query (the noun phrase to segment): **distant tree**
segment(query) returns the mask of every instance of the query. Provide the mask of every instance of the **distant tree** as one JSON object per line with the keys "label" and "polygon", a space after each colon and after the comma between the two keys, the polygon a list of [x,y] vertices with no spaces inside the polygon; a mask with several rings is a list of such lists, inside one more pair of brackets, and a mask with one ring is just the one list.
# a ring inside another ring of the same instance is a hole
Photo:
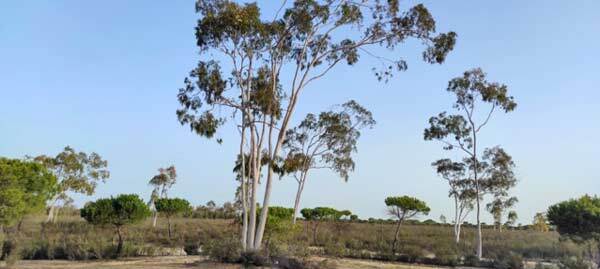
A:
{"label": "distant tree", "polygon": [[600,199],[596,196],[590,196],[586,195],[577,199],[573,199],[550,206],[547,213],[547,217],[551,225],[554,225],[560,234],[576,238],[589,238],[600,239]]}
{"label": "distant tree", "polygon": [[[495,182],[502,180],[513,180],[508,178],[504,179],[500,167],[511,168],[506,159],[493,159],[499,163],[490,163],[499,171],[489,168],[487,172],[497,172],[487,178],[482,174],[486,168],[479,157],[480,153],[479,135],[481,130],[488,123],[496,109],[500,109],[507,113],[515,109],[516,105],[512,97],[507,94],[507,86],[487,81],[484,72],[480,69],[474,69],[465,72],[462,77],[457,77],[449,82],[447,90],[455,96],[456,100],[453,106],[459,113],[451,115],[444,112],[429,119],[430,127],[424,131],[424,140],[439,140],[445,144],[444,149],[449,151],[456,148],[467,155],[463,161],[468,169],[467,178],[471,179],[474,185],[477,223],[477,255],[480,260],[483,256],[481,221],[480,222],[481,203],[486,185],[485,181],[489,179]],[[499,158],[502,152],[509,157],[501,148],[495,148],[494,152],[484,153],[483,158],[493,158],[490,154],[497,153]],[[482,105],[487,106],[483,112],[479,110]],[[481,117],[482,121],[478,121]]]}
{"label": "distant tree", "polygon": [[[555,226],[559,234],[562,236],[570,238],[577,242],[583,243],[586,242],[594,242],[595,244],[590,244],[590,248],[593,245],[600,249],[600,197],[585,195],[579,198],[561,202],[554,205],[550,206],[547,212],[547,217],[551,225]],[[600,257],[597,255],[593,255],[596,264],[600,264]]]}
{"label": "distant tree", "polygon": [[532,224],[532,228],[536,231],[543,232],[547,232],[550,230],[546,216],[546,214],[544,213],[536,213]]}
{"label": "distant tree", "polygon": [[54,196],[57,188],[57,179],[46,167],[38,163],[26,160],[10,159],[0,157],[0,227],[10,226],[21,221],[25,215],[42,211],[45,207],[47,202]]}
{"label": "distant tree", "polygon": [[[228,119],[236,122],[240,136],[238,153],[243,159],[248,154],[251,173],[246,174],[246,169],[241,169],[242,223],[241,239],[243,250],[259,250],[262,245],[275,172],[273,161],[269,164],[263,180],[264,186],[261,215],[257,217],[258,191],[262,170],[260,163],[264,151],[272,161],[281,156],[282,144],[302,94],[310,85],[328,75],[330,71],[341,65],[356,65],[362,57],[373,57],[382,68],[374,71],[377,79],[385,81],[396,72],[406,70],[408,64],[396,51],[410,40],[416,40],[425,47],[421,57],[428,63],[442,63],[454,46],[456,34],[452,32],[436,34],[436,22],[422,3],[403,11],[398,1],[381,1],[377,0],[357,1],[334,0],[330,1],[282,1],[280,5],[267,13],[274,16],[264,16],[257,3],[240,3],[224,0],[198,0],[195,7],[200,16],[196,29],[196,41],[202,59],[190,73],[178,95],[181,107],[177,112],[179,121],[201,136],[213,138]],[[224,65],[213,59],[227,59]],[[218,142],[222,142],[221,137],[216,137]],[[281,81],[290,82],[282,86]]]}
{"label": "distant tree", "polygon": [[388,214],[396,218],[397,222],[394,238],[392,246],[392,253],[396,252],[397,243],[399,238],[399,234],[400,228],[404,221],[412,218],[420,214],[427,215],[430,211],[430,209],[425,202],[413,197],[405,196],[396,196],[394,197],[388,197],[385,199],[385,203],[388,208]]}
{"label": "distant tree", "polygon": [[329,169],[334,171],[347,182],[350,172],[354,171],[355,163],[351,155],[357,150],[357,143],[360,136],[360,130],[364,128],[371,128],[375,123],[371,112],[352,100],[340,106],[341,110],[323,112],[318,115],[310,114],[297,126],[287,131],[283,146],[287,153],[283,168],[285,173],[292,174],[298,184],[294,205],[293,224],[299,212],[301,196],[310,170],[315,169]]}
{"label": "distant tree", "polygon": [[172,228],[171,221],[172,217],[185,214],[186,213],[191,212],[192,208],[190,204],[187,200],[179,198],[158,198],[154,203],[156,206],[156,211],[166,217],[168,226],[168,238],[171,239],[172,237]]}
{"label": "distant tree", "polygon": [[150,185],[153,186],[153,189],[148,205],[153,213],[153,227],[157,226],[156,225],[157,219],[157,213],[156,208],[155,201],[161,198],[168,198],[168,192],[172,186],[176,183],[177,176],[176,167],[172,165],[166,168],[159,168],[158,171],[159,173],[151,178],[149,182]]}
{"label": "distant tree", "polygon": [[32,159],[46,166],[56,177],[58,181],[55,194],[50,201],[50,208],[48,212],[47,222],[55,222],[57,213],[56,210],[58,202],[69,203],[73,201],[69,194],[70,192],[88,195],[94,194],[96,187],[99,182],[104,182],[108,179],[110,174],[107,168],[107,161],[103,160],[101,156],[93,152],[89,154],[82,152],[78,152],[67,145],[63,151],[54,157],[43,155],[38,156]]}
{"label": "distant tree", "polygon": [[[292,208],[288,208],[279,206],[273,206],[269,208],[269,215],[267,220],[267,224],[265,236],[267,249],[270,245],[273,238],[277,235],[284,234],[295,227],[289,224],[291,223],[291,218],[294,211]],[[262,209],[261,207],[257,213],[260,214]]]}
{"label": "distant tree", "polygon": [[507,220],[504,225],[508,227],[513,227],[518,219],[518,215],[516,211],[509,211],[507,216]]}
{"label": "distant tree", "polygon": [[317,237],[318,227],[321,222],[326,221],[333,221],[337,219],[341,216],[337,210],[329,207],[317,207],[313,208],[305,208],[300,211],[304,219],[310,223],[312,223],[313,239],[313,244],[317,245]]}
{"label": "distant tree", "polygon": [[[506,198],[502,196],[496,196],[494,200],[486,205],[486,209],[491,213],[494,219],[494,226],[500,231],[502,231],[502,227],[503,225],[502,221],[504,212],[508,209],[512,208],[519,200],[515,197]],[[513,215],[514,221],[511,221],[509,216],[509,223],[513,224],[516,219],[516,212],[510,211]]]}
{"label": "distant tree", "polygon": [[351,215],[350,216],[350,220],[354,222],[357,221],[359,221],[359,219],[358,215],[353,214]]}
{"label": "distant tree", "polygon": [[442,214],[439,218],[441,223],[444,224],[448,223],[447,222],[447,220],[446,216]]}
{"label": "distant tree", "polygon": [[454,200],[454,216],[453,225],[456,245],[460,242],[460,238],[462,225],[474,207],[474,201],[476,198],[476,192],[474,187],[473,180],[467,177],[467,165],[463,162],[454,162],[449,159],[441,159],[431,164],[436,168],[437,173],[444,179],[446,180],[450,188],[448,195],[450,197]]}
{"label": "distant tree", "polygon": [[81,217],[93,225],[112,225],[115,227],[118,238],[118,244],[116,252],[116,256],[120,256],[122,254],[124,238],[123,229],[125,225],[137,223],[148,217],[151,213],[147,205],[136,194],[122,194],[115,197],[99,199],[94,202],[88,202],[80,211]]}

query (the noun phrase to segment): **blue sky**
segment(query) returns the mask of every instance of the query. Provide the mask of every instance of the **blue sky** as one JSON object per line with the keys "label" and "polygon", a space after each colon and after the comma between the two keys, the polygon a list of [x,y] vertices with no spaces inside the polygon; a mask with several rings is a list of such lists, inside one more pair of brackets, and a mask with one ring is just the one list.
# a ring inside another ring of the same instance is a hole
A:
{"label": "blue sky", "polygon": [[[429,65],[420,61],[420,48],[409,43],[398,51],[408,59],[409,71],[398,74],[387,84],[376,82],[370,71],[372,62],[366,59],[357,66],[339,68],[306,91],[295,119],[354,98],[371,110],[379,124],[373,129],[362,134],[357,157],[357,168],[347,184],[328,171],[314,173],[305,190],[302,206],[327,205],[351,210],[365,217],[384,217],[384,197],[392,195],[413,195],[427,201],[432,208],[431,218],[452,214],[451,200],[447,198],[447,187],[430,166],[431,162],[447,155],[438,143],[422,141],[422,133],[430,116],[449,108],[453,99],[444,91],[448,80],[473,67],[483,67],[490,79],[507,84],[519,105],[515,113],[497,114],[482,135],[484,146],[502,145],[514,157],[520,182],[513,192],[521,200],[516,209],[522,223],[529,223],[535,212],[543,211],[552,203],[586,193],[595,194],[600,188],[600,177],[595,169],[600,162],[600,144],[596,138],[600,130],[600,73],[598,67],[600,56],[600,2],[596,1],[423,1],[436,19],[439,31],[458,32],[457,46],[443,65]],[[4,1],[0,6],[0,125],[0,156],[19,157],[26,155],[55,154],[68,144],[79,150],[97,152],[108,160],[112,174],[108,183],[99,186],[95,197],[76,196],[78,205],[93,198],[120,193],[138,193],[146,198],[151,190],[146,183],[159,167],[175,164],[178,168],[179,180],[171,195],[184,197],[197,204],[212,200],[220,202],[232,200],[235,186],[231,169],[235,154],[235,137],[224,130],[225,143],[221,145],[198,137],[177,122],[174,111],[178,108],[176,94],[185,76],[198,60],[193,30],[197,17],[193,1],[115,1]],[[295,183],[291,178],[275,182],[273,203],[292,206]],[[274,1],[258,1],[267,13]],[[405,8],[417,2],[403,1]]]}

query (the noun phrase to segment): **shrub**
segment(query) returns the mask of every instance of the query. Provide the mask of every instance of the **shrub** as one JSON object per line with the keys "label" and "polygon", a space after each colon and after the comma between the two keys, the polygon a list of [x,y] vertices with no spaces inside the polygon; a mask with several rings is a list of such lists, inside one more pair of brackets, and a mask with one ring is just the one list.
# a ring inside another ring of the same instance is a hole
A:
{"label": "shrub", "polygon": [[494,260],[493,264],[493,268],[500,269],[522,269],[524,268],[523,259],[521,255],[517,254],[511,252],[507,254],[499,256],[498,258]]}
{"label": "shrub", "polygon": [[592,263],[583,259],[584,258],[568,257],[570,258],[565,258],[560,261],[559,264],[559,268],[562,269],[590,269],[594,268]]}
{"label": "shrub", "polygon": [[240,262],[242,254],[240,241],[236,238],[225,238],[218,240],[212,240],[203,246],[203,253],[213,260],[219,262],[231,263],[235,263]]}

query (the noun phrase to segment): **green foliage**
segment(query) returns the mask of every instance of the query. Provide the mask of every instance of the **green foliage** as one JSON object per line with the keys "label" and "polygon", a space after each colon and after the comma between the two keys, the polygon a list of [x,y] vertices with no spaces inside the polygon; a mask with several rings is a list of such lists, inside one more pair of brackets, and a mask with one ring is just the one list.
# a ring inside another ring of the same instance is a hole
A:
{"label": "green foliage", "polygon": [[111,224],[117,226],[122,226],[128,224],[137,223],[150,216],[150,212],[147,206],[139,196],[135,194],[122,194],[115,197],[99,199],[97,201],[87,203],[81,210],[81,216],[90,223],[96,225]]}
{"label": "green foliage", "polygon": [[88,195],[92,195],[96,187],[99,182],[104,182],[110,175],[107,169],[107,161],[103,160],[97,153],[88,154],[84,152],[78,152],[67,145],[62,152],[53,157],[43,155],[35,157],[34,160],[44,165],[58,177],[57,200],[71,201],[66,192],[73,192]]}
{"label": "green foliage", "polygon": [[397,196],[393,197],[388,197],[385,199],[385,203],[389,210],[389,213],[394,216],[401,220],[407,219],[413,217],[418,214],[423,214],[427,215],[430,211],[430,209],[425,202],[413,197],[407,196]]}
{"label": "green foliage", "polygon": [[536,213],[532,224],[532,228],[537,231],[542,232],[548,232],[550,229],[548,224],[547,221],[546,215],[543,213]]}
{"label": "green foliage", "polygon": [[151,213],[148,207],[138,195],[134,194],[122,194],[114,198],[115,197],[100,199],[94,202],[89,202],[81,209],[80,213],[83,218],[90,223],[96,225],[104,225],[109,224],[115,226],[118,237],[118,244],[115,256],[121,256],[123,252],[124,241],[121,227],[127,224],[137,223],[148,217]]}
{"label": "green foliage", "polygon": [[57,178],[42,165],[34,162],[14,159],[0,158],[0,225],[10,225],[21,219],[26,214],[42,211],[45,207],[47,201],[50,200],[56,191]]}
{"label": "green foliage", "polygon": [[547,216],[550,224],[555,226],[560,234],[582,238],[593,238],[598,239],[600,234],[600,197],[585,195],[578,199],[573,199],[553,205],[548,209]]}
{"label": "green foliage", "polygon": [[160,213],[170,218],[170,217],[187,213],[191,212],[192,208],[190,204],[187,200],[179,198],[160,198],[155,201],[156,210]]}
{"label": "green foliage", "polygon": [[[372,113],[360,105],[356,101],[352,100],[342,105],[340,111],[329,111],[320,113],[318,117],[313,114],[308,114],[304,120],[297,126],[287,131],[284,146],[288,151],[283,170],[287,173],[305,172],[312,168],[323,167],[329,168],[339,174],[343,179],[347,181],[349,177],[349,173],[354,170],[355,164],[351,155],[357,150],[357,143],[360,136],[360,130],[363,128],[372,128],[375,124]],[[320,141],[315,144],[314,141]]]}
{"label": "green foliage", "polygon": [[302,215],[305,220],[314,221],[336,220],[340,218],[342,216],[339,211],[333,208],[327,207],[316,207],[312,209],[308,208],[301,209],[301,213]]}

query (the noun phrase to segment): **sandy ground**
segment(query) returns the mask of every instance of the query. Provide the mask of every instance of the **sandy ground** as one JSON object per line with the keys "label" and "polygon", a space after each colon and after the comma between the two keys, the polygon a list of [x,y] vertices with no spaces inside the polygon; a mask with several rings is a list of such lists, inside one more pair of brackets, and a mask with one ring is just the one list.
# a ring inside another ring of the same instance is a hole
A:
{"label": "sandy ground", "polygon": [[[173,269],[177,268],[208,269],[241,269],[241,265],[219,264],[206,261],[197,256],[183,256],[179,257],[154,257],[99,261],[51,261],[47,260],[27,261],[20,261],[15,268],[30,269],[143,269]],[[441,268],[439,267],[432,267],[413,265],[381,262],[364,260],[344,259],[328,260],[328,263],[336,265],[335,268],[344,269],[422,269]],[[314,259],[321,260],[319,257]]]}
{"label": "sandy ground", "polygon": [[[123,259],[119,260],[89,261],[62,261],[50,260],[20,261],[15,268],[24,269],[173,269],[177,268],[200,269],[239,269],[244,268],[240,265],[228,264],[224,264],[209,262],[198,256],[179,256],[175,257],[154,257]],[[327,259],[327,263],[338,269],[423,269],[446,268],[448,267],[440,267],[382,262],[369,260],[345,259]],[[313,258],[317,261],[323,261],[325,258]],[[526,268],[534,268],[528,266]],[[460,267],[455,268],[460,269]]]}

